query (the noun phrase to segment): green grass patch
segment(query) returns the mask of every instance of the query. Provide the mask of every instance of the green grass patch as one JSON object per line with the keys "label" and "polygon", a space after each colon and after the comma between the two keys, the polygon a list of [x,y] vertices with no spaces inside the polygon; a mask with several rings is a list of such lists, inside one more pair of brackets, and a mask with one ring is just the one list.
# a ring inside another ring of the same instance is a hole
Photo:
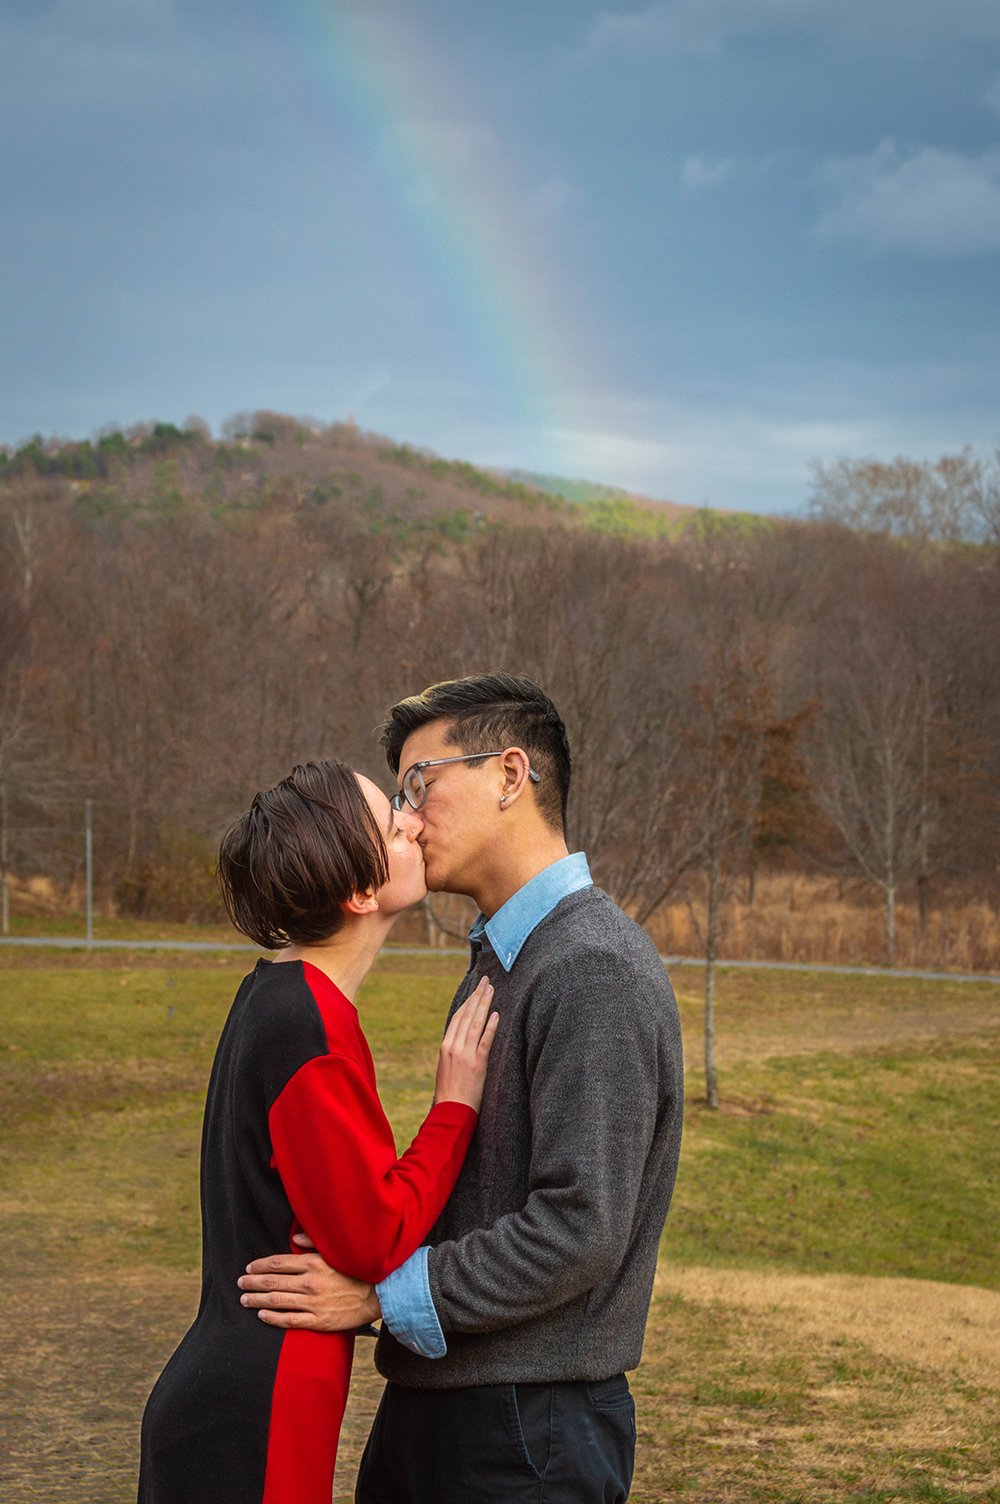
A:
{"label": "green grass patch", "polygon": [[[997,1287],[995,1235],[1000,1167],[995,1130],[1000,989],[913,981],[731,972],[720,978],[718,1035],[723,1107],[713,1114],[700,1104],[700,1008],[693,979],[680,972],[691,1091],[681,1172],[665,1241],[665,1269],[698,1266],[694,1296],[664,1289],[654,1300],[643,1365],[635,1377],[640,1437],[634,1504],[672,1499],[735,1504],[960,1504],[999,1498],[994,1447],[998,1394],[977,1368],[929,1368],[867,1345],[864,1326],[839,1329],[821,1300],[806,1323],[800,1306],[740,1303],[734,1285],[722,1300],[723,1270],[897,1276]],[[114,1504],[134,1498],[134,1433],[143,1396],[194,1309],[199,1252],[198,1155],[203,1097],[216,1040],[246,963],[238,956],[0,952],[0,1126],[3,1132],[1,1248],[29,1295],[15,1313],[12,1340],[27,1366],[5,1402],[17,1420],[14,1459],[0,1489],[10,1504],[91,1498]],[[385,1102],[402,1147],[427,1110],[441,1025],[462,958],[389,955],[381,959],[359,999]],[[356,1459],[379,1386],[361,1365],[356,1385],[362,1407],[345,1436],[344,1457]],[[102,1388],[99,1414],[86,1397],[96,1363]],[[346,1470],[337,1499],[351,1497]]]}
{"label": "green grass patch", "polygon": [[[723,1051],[723,1109],[712,1114],[698,1104],[698,1071],[691,1070],[684,1156],[665,1241],[669,1258],[682,1262],[931,1278],[998,1287],[995,1247],[1000,1146],[990,1121],[1000,1082],[996,1048],[973,1039],[942,1046],[830,1051],[727,1064]],[[215,1042],[244,967],[239,957],[221,963],[6,968],[0,1010],[0,1118],[7,1144],[5,1191],[16,1205],[30,1205],[52,1235],[146,1251],[170,1228],[159,1253],[165,1262],[189,1264],[198,1248],[194,1168],[203,1096]],[[385,1102],[401,1143],[408,1142],[427,1108],[441,1023],[458,969],[453,958],[389,956],[371,975],[359,1002]],[[775,1007],[768,974],[739,974],[725,1028],[752,1033]],[[804,998],[778,973],[787,1039],[797,1038],[800,1018],[815,1014],[818,980],[811,977]],[[693,1047],[699,1020],[690,998],[683,1008]],[[883,1007],[897,1007],[900,982],[892,978]],[[832,987],[831,1012],[846,1008]],[[909,996],[934,984],[909,983]],[[87,1206],[98,1212],[87,1235]]]}
{"label": "green grass patch", "polygon": [[1000,1057],[995,1046],[969,1044],[934,1049],[793,1057],[743,1065],[727,1073],[728,1088],[721,1111],[713,1114],[696,1102],[688,1111],[686,1149],[665,1241],[669,1256],[682,1262],[935,1279],[1000,1288],[995,1232],[1000,1218],[1000,1140],[991,1127],[1000,1093]]}

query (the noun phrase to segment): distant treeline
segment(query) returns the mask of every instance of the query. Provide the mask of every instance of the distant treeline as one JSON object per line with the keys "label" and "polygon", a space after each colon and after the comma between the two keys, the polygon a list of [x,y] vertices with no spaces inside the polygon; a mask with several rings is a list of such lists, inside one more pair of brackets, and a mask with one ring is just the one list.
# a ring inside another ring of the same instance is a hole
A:
{"label": "distant treeline", "polygon": [[575,757],[572,840],[589,851],[597,877],[644,921],[688,890],[706,904],[706,944],[714,943],[732,885],[751,900],[757,873],[780,865],[839,872],[867,882],[885,905],[887,950],[892,955],[895,903],[906,896],[925,917],[946,892],[1000,897],[1000,526],[994,471],[963,455],[931,465],[846,463],[817,473],[813,520],[801,523],[697,513],[684,522],[618,497],[585,504],[338,425],[322,430],[279,414],[237,418],[217,443],[199,420],[110,433],[87,445],[35,440],[0,459],[0,868],[65,884],[80,878],[82,801],[94,800],[99,898],[125,912],[204,918],[217,913],[211,859],[220,830],[257,789],[305,758],[334,754],[384,780],[372,733],[393,700],[435,680],[497,666],[537,676],[565,713]]}

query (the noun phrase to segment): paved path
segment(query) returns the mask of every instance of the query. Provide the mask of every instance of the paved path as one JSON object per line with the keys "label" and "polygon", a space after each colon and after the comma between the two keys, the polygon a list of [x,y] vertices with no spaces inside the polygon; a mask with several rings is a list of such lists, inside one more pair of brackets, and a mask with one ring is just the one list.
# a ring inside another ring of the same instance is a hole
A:
{"label": "paved path", "polygon": [[[892,977],[959,982],[1000,984],[1000,974],[970,974],[945,971],[757,960],[721,959],[716,963],[719,968],[880,977]],[[258,955],[264,954],[256,947],[242,943],[202,941],[93,939],[89,943],[85,937],[44,937],[0,936],[0,945],[90,950],[103,949],[203,952],[230,952]],[[432,956],[468,956],[465,947],[443,948],[388,946],[383,953],[391,955]],[[703,958],[663,955],[664,965],[673,968],[686,966],[705,967]]]}

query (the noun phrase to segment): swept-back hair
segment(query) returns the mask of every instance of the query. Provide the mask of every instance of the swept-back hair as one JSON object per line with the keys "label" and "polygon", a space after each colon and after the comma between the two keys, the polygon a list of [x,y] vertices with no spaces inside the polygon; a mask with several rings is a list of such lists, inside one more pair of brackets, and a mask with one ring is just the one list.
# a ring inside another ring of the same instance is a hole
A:
{"label": "swept-back hair", "polygon": [[344,920],[341,905],[355,893],[383,886],[389,875],[384,838],[352,768],[330,759],[297,765],[284,780],[256,795],[250,808],[235,820],[222,838],[216,875],[229,916],[236,928],[266,950],[321,941],[336,933]]}
{"label": "swept-back hair", "polygon": [[513,745],[524,749],[541,780],[532,786],[543,818],[556,830],[564,831],[571,775],[571,757],[565,726],[550,698],[529,677],[494,673],[466,677],[429,686],[421,693],[402,700],[392,708],[380,736],[390,768],[398,775],[402,746],[416,729],[436,721],[446,724],[445,741],[467,753],[501,750]]}

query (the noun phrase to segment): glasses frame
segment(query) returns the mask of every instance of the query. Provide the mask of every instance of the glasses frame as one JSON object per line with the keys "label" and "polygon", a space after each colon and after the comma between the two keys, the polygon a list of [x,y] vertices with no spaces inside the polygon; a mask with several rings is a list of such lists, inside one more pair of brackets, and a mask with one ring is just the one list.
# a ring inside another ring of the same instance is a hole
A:
{"label": "glasses frame", "polygon": [[[422,809],[427,799],[427,787],[423,777],[423,772],[426,768],[490,758],[504,755],[503,750],[462,754],[451,757],[418,761],[407,768],[402,777],[402,785],[390,798],[390,805],[395,812],[401,812],[405,804],[415,811]],[[419,802],[415,802],[406,787],[411,775],[415,775],[419,793]],[[529,767],[529,779],[536,784],[541,781],[541,774]]]}

